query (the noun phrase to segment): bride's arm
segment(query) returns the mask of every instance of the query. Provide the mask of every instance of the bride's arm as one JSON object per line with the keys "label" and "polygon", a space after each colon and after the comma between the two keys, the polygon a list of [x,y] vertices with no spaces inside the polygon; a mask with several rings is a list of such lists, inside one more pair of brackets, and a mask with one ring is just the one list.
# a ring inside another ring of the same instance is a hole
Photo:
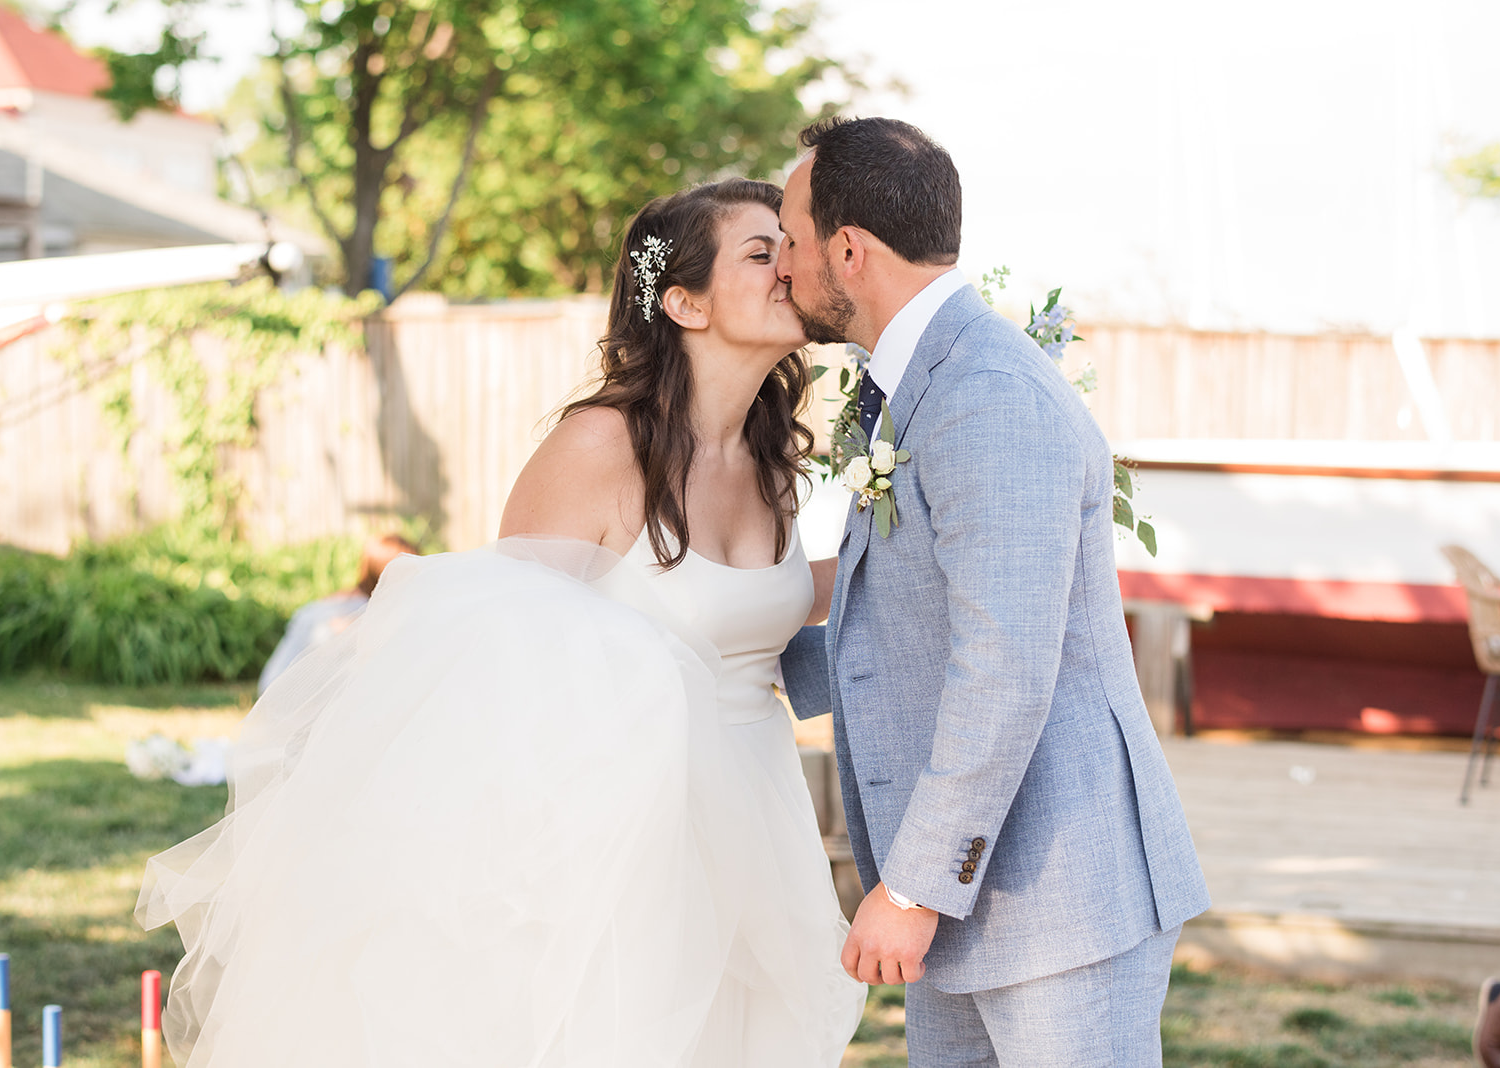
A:
{"label": "bride's arm", "polygon": [[623,554],[635,539],[625,520],[631,504],[639,499],[641,488],[625,422],[619,412],[610,408],[590,408],[571,414],[548,434],[520,474],[506,502],[499,531],[500,538],[518,535],[546,535],[568,537],[599,544]]}
{"label": "bride's arm", "polygon": [[831,601],[837,566],[837,557],[809,561],[814,581],[814,602],[806,621],[806,625],[815,625],[826,621],[831,611]]}

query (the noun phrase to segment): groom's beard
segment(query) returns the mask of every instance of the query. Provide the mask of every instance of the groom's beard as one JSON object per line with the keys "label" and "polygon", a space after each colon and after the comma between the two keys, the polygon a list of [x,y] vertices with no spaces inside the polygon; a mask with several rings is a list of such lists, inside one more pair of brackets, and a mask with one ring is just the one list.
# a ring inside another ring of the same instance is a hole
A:
{"label": "groom's beard", "polygon": [[792,305],[802,322],[805,334],[810,342],[820,344],[834,344],[848,341],[847,329],[855,314],[856,306],[835,275],[831,267],[825,262],[820,269],[820,279],[826,295],[824,306],[816,309],[799,304],[794,291],[789,291],[789,297]]}

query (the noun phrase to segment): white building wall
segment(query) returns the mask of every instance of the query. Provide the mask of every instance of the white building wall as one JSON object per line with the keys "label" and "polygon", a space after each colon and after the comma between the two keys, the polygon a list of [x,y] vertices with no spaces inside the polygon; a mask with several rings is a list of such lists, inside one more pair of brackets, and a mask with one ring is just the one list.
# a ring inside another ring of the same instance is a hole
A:
{"label": "white building wall", "polygon": [[177,113],[142,111],[128,123],[122,122],[107,101],[33,90],[30,107],[20,118],[23,123],[52,139],[93,152],[122,172],[146,175],[180,190],[212,196],[216,191],[218,126],[211,121]]}

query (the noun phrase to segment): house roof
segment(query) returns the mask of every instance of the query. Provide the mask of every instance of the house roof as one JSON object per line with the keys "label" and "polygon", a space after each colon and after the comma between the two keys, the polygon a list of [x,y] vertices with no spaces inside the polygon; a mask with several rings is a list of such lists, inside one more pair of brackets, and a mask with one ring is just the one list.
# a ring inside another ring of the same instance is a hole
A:
{"label": "house roof", "polygon": [[18,13],[0,2],[0,89],[32,89],[90,98],[111,83],[107,69],[101,61],[81,53],[59,33],[35,29]]}
{"label": "house roof", "polygon": [[42,220],[99,233],[108,232],[152,238],[148,243],[185,244],[216,242],[290,241],[311,255],[327,255],[327,240],[217,197],[174,188],[149,175],[124,171],[82,146],[61,141],[0,114],[0,199],[20,199],[24,189],[24,160],[33,160],[44,169]]}

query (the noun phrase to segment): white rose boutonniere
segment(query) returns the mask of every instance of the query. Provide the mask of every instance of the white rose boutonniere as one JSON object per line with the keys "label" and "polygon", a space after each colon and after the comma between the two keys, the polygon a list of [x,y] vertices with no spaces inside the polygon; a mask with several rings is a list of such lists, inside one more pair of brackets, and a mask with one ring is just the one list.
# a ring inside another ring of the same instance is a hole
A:
{"label": "white rose boutonniere", "polygon": [[872,481],[873,474],[871,461],[864,456],[854,456],[845,464],[842,474],[842,479],[847,489],[853,492],[859,493],[867,489]]}
{"label": "white rose boutonniere", "polygon": [[875,527],[882,538],[889,537],[891,529],[900,525],[895,503],[892,477],[898,464],[908,461],[911,453],[895,446],[893,421],[887,403],[882,401],[881,415],[875,438],[871,440],[855,420],[841,420],[836,428],[833,458],[838,465],[837,470],[847,489],[858,495],[858,511],[873,506]]}
{"label": "white rose boutonniere", "polygon": [[[847,350],[854,358],[855,368],[841,368],[839,389],[846,401],[831,427],[829,457],[817,460],[830,468],[824,479],[836,474],[850,492],[857,494],[859,511],[873,505],[875,525],[881,537],[888,537],[892,527],[900,525],[895,505],[892,476],[898,465],[910,460],[910,452],[896,447],[893,421],[887,403],[883,401],[880,421],[873,442],[858,424],[858,392],[870,355],[851,343]],[[826,371],[827,367],[812,368],[814,381]]]}

